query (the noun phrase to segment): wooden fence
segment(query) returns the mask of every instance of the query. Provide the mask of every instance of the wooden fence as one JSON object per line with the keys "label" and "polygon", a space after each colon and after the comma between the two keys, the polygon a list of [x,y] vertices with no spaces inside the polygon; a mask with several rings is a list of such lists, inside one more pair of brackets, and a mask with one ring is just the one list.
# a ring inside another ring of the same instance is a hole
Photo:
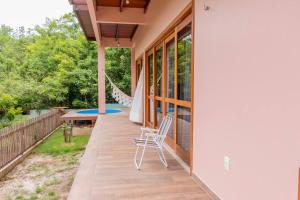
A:
{"label": "wooden fence", "polygon": [[41,140],[50,133],[63,123],[61,116],[64,112],[60,110],[53,110],[48,113],[31,119],[25,122],[15,125],[1,129],[0,130],[0,169],[16,158],[22,154],[36,143]]}

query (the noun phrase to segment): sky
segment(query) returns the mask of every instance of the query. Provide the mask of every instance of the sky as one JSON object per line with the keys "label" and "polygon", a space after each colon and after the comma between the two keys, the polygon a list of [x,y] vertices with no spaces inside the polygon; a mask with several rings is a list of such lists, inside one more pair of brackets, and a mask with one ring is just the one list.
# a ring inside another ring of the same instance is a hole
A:
{"label": "sky", "polygon": [[44,24],[47,17],[52,19],[57,18],[68,12],[72,12],[72,6],[70,5],[68,0],[0,0],[0,25],[4,24],[16,28],[23,26],[26,28],[32,28],[36,25],[40,25]]}

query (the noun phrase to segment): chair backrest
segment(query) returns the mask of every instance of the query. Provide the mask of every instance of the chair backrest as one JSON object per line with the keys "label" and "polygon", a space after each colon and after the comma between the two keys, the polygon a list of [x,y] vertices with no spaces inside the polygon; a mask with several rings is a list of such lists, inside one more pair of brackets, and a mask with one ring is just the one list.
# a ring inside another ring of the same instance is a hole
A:
{"label": "chair backrest", "polygon": [[159,127],[158,129],[158,133],[159,135],[161,128],[162,130],[165,125],[166,117],[163,117],[162,122],[161,122]]}
{"label": "chair backrest", "polygon": [[162,145],[169,130],[172,124],[173,118],[173,116],[169,114],[167,114],[163,119],[159,127],[158,132],[157,134],[160,135],[160,136],[157,141],[160,145]]}

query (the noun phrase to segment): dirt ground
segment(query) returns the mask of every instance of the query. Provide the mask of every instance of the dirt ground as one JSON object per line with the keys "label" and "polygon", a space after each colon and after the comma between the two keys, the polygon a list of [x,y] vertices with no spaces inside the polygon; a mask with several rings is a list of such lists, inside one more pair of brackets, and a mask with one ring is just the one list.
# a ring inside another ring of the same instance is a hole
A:
{"label": "dirt ground", "polygon": [[53,156],[45,154],[40,154],[34,153],[29,156],[20,164],[5,177],[0,180],[0,200],[39,200],[37,199],[46,200],[61,200],[66,199],[74,178],[79,162],[80,157],[82,156],[82,152],[80,153],[68,154],[56,156]]}

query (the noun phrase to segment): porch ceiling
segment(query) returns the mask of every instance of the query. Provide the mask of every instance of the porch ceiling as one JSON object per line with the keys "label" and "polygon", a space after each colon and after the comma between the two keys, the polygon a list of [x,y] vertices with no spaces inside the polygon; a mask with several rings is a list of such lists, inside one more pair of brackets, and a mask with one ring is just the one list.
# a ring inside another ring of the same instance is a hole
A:
{"label": "porch ceiling", "polygon": [[101,36],[103,37],[116,38],[132,38],[136,28],[137,28],[138,25],[130,24],[114,24],[104,23],[100,23]]}
{"label": "porch ceiling", "polygon": [[127,39],[126,44],[127,46],[131,41],[139,25],[145,25],[145,14],[150,3],[150,0],[69,0],[70,4],[73,5],[73,9],[87,39],[90,40],[96,40],[100,45],[103,38],[105,40],[109,39],[114,38],[118,46],[122,46],[119,39]]}
{"label": "porch ceiling", "polygon": [[124,7],[139,8],[143,8],[146,9],[150,1],[151,0],[129,0],[129,4],[126,4],[126,1],[118,0],[96,0],[97,4],[97,5],[101,6],[116,7],[120,7],[121,10],[123,6]]}
{"label": "porch ceiling", "polygon": [[96,40],[92,24],[89,13],[87,10],[75,10],[74,8],[74,12],[85,35],[88,40],[92,40],[92,41]]}

